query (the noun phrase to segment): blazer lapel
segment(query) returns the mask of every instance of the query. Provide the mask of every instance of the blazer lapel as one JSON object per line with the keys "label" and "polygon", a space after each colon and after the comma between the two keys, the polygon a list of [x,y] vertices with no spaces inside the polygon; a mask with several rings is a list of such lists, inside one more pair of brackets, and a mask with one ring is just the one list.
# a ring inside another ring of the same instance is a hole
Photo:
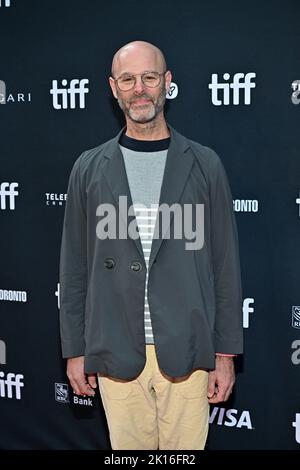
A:
{"label": "blazer lapel", "polygon": [[[119,139],[124,129],[124,127],[116,137],[109,142],[105,150],[105,157],[109,160],[104,167],[103,171],[111,191],[119,208],[119,196],[127,196],[127,205],[126,214],[122,209],[120,212],[122,218],[127,228],[130,223],[136,232],[138,231],[136,218],[135,215],[128,215],[128,208],[133,205],[123,156],[119,146]],[[140,237],[133,240],[142,259],[144,259],[144,256]]]}
{"label": "blazer lapel", "polygon": [[[181,135],[168,124],[171,136],[170,144],[167,155],[164,173],[159,202],[159,207],[163,204],[167,204],[169,207],[176,203],[179,203],[186,182],[192,167],[194,160],[193,154],[187,151],[189,144],[186,138]],[[149,272],[153,263],[153,262],[156,257],[166,233],[168,233],[174,214],[172,210],[168,223],[163,225],[165,229],[160,238],[153,238],[149,262]],[[159,220],[159,212],[158,210],[155,231]]]}

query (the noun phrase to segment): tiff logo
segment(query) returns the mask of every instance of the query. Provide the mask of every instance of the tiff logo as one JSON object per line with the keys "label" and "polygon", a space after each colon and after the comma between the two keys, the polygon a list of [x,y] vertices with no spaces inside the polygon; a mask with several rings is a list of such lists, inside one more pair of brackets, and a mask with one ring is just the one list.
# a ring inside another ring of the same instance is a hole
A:
{"label": "tiff logo", "polygon": [[300,444],[300,413],[296,413],[296,417],[294,422],[292,424],[294,428],[295,426],[295,438],[296,442]]}
{"label": "tiff logo", "polygon": [[4,341],[2,340],[0,340],[0,364],[6,364],[6,345]]}
{"label": "tiff logo", "polygon": [[57,79],[52,81],[52,88],[49,93],[53,95],[53,107],[56,109],[69,109],[67,108],[76,109],[76,98],[78,95],[79,101],[79,106],[81,109],[85,108],[85,96],[90,90],[85,86],[89,83],[89,79],[84,79],[80,80],[76,79],[71,80],[69,88],[67,88],[68,82],[66,79],[62,79],[62,86],[64,87],[59,88]]}
{"label": "tiff logo", "polygon": [[21,374],[8,373],[6,379],[4,379],[5,375],[4,372],[0,372],[0,398],[12,398],[21,399],[21,389],[24,385],[24,381],[23,383],[22,380],[25,377]]}
{"label": "tiff logo", "polygon": [[291,87],[293,91],[291,96],[291,100],[294,105],[298,105],[300,102],[300,80],[294,80],[296,81],[292,82]]}
{"label": "tiff logo", "polygon": [[[240,90],[244,90],[244,104],[248,106],[251,102],[251,89],[256,87],[255,83],[250,80],[256,77],[256,73],[237,73],[233,75],[233,81],[230,83],[218,83],[218,74],[212,74],[212,80],[208,87],[211,91],[212,98],[212,102],[215,106],[226,105],[230,105],[230,89],[234,90],[232,91],[233,98],[232,105],[240,105]],[[230,77],[230,73],[224,73],[223,78],[225,82],[229,81]],[[218,92],[221,90],[221,93]]]}
{"label": "tiff logo", "polygon": [[12,182],[14,183],[2,182],[0,186],[0,204],[1,210],[5,210],[6,208],[6,203],[7,197],[9,200],[9,209],[14,211],[15,207],[15,198],[19,193],[14,188],[18,187],[18,183]]}
{"label": "tiff logo", "polygon": [[0,0],[0,7],[4,6],[5,7],[10,7],[11,5],[11,1],[9,0]]}
{"label": "tiff logo", "polygon": [[0,80],[0,104],[6,104],[6,85],[4,81]]}
{"label": "tiff logo", "polygon": [[242,311],[243,309],[243,327],[245,328],[249,328],[249,313],[253,313],[254,312],[254,308],[250,306],[250,305],[254,303],[254,299],[252,298],[245,298],[243,302],[243,306]]}

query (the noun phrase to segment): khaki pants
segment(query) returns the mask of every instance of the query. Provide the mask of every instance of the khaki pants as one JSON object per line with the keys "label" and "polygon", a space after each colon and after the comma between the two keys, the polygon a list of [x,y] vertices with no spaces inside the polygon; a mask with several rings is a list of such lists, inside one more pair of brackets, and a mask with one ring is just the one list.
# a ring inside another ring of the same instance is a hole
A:
{"label": "khaki pants", "polygon": [[208,372],[199,368],[187,376],[179,378],[171,378],[161,372],[157,362],[154,345],[146,345],[146,352],[147,358],[145,367],[141,374],[135,379],[130,381],[116,379],[98,374],[98,380],[100,392],[107,419],[112,449],[117,450],[154,450],[158,449],[181,450],[200,450],[204,448],[208,431],[209,406],[207,396]]}

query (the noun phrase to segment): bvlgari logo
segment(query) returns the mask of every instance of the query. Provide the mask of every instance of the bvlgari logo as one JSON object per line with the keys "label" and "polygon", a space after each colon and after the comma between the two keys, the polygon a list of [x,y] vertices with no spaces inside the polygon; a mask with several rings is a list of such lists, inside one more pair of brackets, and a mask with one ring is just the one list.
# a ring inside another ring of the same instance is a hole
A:
{"label": "bvlgari logo", "polygon": [[12,92],[8,92],[8,90],[6,82],[2,80],[0,80],[0,104],[4,104],[29,103],[32,101],[32,97],[30,92],[26,92],[22,91],[23,92],[13,90]]}

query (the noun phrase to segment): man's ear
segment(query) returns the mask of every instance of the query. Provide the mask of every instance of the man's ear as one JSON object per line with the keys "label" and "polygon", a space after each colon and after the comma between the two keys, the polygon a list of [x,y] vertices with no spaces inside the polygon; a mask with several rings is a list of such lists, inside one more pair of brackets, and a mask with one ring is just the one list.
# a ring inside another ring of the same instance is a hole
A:
{"label": "man's ear", "polygon": [[170,87],[172,79],[172,75],[170,71],[168,70],[165,74],[165,82],[166,94],[168,94]]}
{"label": "man's ear", "polygon": [[109,83],[113,94],[116,99],[118,98],[117,96],[116,89],[116,85],[114,79],[111,77],[109,77]]}

